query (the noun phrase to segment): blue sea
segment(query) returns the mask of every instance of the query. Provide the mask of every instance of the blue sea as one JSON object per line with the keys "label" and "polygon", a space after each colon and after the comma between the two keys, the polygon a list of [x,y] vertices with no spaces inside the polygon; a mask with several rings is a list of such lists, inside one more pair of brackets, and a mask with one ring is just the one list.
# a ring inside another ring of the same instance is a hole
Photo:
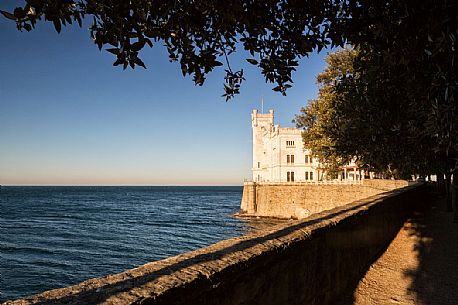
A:
{"label": "blue sea", "polygon": [[232,217],[239,209],[243,187],[4,187],[0,188],[0,302],[39,293],[46,290],[68,286],[90,278],[102,276],[123,271],[149,262],[158,260],[209,245],[218,241],[243,234],[253,229],[253,223]]}

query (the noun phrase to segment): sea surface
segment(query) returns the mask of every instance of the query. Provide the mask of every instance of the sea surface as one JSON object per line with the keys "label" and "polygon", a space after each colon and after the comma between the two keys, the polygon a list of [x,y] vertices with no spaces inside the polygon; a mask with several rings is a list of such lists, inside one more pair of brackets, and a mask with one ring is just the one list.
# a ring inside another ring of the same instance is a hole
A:
{"label": "sea surface", "polygon": [[147,263],[203,247],[221,240],[240,235],[252,230],[253,224],[246,220],[234,218],[232,214],[238,211],[242,194],[242,187],[4,187],[0,188],[0,302],[32,295],[46,290],[68,286],[90,278],[116,273]]}

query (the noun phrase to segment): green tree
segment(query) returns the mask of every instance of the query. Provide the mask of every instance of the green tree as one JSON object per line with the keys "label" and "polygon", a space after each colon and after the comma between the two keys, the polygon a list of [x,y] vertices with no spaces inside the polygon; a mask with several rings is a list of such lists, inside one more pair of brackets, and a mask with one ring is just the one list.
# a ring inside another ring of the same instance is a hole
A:
{"label": "green tree", "polygon": [[[398,115],[404,117],[402,128],[402,139],[412,143],[427,156],[425,161],[414,160],[425,170],[436,170],[440,176],[445,175],[447,183],[447,208],[451,210],[450,187],[451,176],[457,169],[456,155],[458,150],[457,105],[455,95],[457,86],[456,49],[456,40],[458,32],[458,10],[456,1],[377,1],[372,5],[360,5],[353,11],[353,15],[358,14],[366,16],[365,24],[358,24],[358,17],[347,23],[351,29],[358,29],[365,25],[368,29],[358,32],[351,30],[347,31],[358,37],[347,37],[361,49],[361,59],[355,69],[357,76],[348,83],[355,88],[366,89],[372,104],[377,106],[379,112],[383,111],[396,119]],[[378,136],[376,132],[371,134]]]}
{"label": "green tree", "polygon": [[[390,86],[386,82],[377,90],[359,82],[366,72],[360,69],[357,73],[358,64],[362,59],[360,50],[344,49],[328,55],[326,59],[327,66],[323,72],[318,75],[317,79],[319,90],[318,98],[309,102],[307,106],[301,109],[301,113],[295,117],[296,126],[304,129],[303,136],[305,145],[310,148],[324,163],[326,167],[334,170],[352,160],[356,160],[361,166],[389,177],[402,178],[420,172],[419,163],[421,153],[410,139],[410,135],[404,126],[409,120],[402,109],[404,105],[392,96],[387,101],[383,99],[372,99],[372,95],[385,95],[390,92]],[[383,101],[383,106],[377,103]]]}
{"label": "green tree", "polygon": [[353,73],[353,61],[358,51],[347,48],[330,54],[325,59],[327,65],[324,71],[317,76],[317,82],[319,86],[319,91],[317,99],[311,100],[306,107],[301,108],[301,114],[296,116],[294,121],[297,127],[303,129],[303,139],[305,146],[311,150],[313,154],[317,156],[328,174],[327,178],[335,178],[339,171],[339,167],[352,160],[354,156],[349,154],[344,154],[336,149],[337,142],[331,133],[334,129],[338,128],[336,118],[336,112],[335,103],[341,100],[341,93],[337,93],[335,89],[336,84],[346,76]]}

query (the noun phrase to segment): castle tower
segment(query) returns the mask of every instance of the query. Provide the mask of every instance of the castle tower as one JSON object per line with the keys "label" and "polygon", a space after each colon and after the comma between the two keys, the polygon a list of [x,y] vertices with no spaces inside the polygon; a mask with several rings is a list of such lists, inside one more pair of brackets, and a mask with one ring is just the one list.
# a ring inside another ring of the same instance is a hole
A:
{"label": "castle tower", "polygon": [[253,181],[257,182],[262,181],[269,181],[270,179],[271,148],[270,138],[274,128],[274,111],[270,109],[268,114],[258,113],[258,110],[254,109],[251,115],[252,121],[253,143],[253,164],[252,169],[253,177]]}

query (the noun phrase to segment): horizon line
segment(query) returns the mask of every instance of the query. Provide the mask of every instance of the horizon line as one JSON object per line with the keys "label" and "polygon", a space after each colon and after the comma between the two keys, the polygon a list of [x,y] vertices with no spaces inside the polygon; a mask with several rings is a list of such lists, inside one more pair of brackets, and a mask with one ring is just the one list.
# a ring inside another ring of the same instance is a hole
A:
{"label": "horizon line", "polygon": [[242,184],[223,184],[219,185],[199,184],[118,184],[120,185],[114,184],[0,184],[1,187],[36,187],[53,186],[60,187],[58,186],[65,187],[78,187],[82,186],[95,187],[180,187],[191,186],[189,187],[197,186],[208,187],[215,186],[213,187],[226,186],[243,186],[243,182]]}

